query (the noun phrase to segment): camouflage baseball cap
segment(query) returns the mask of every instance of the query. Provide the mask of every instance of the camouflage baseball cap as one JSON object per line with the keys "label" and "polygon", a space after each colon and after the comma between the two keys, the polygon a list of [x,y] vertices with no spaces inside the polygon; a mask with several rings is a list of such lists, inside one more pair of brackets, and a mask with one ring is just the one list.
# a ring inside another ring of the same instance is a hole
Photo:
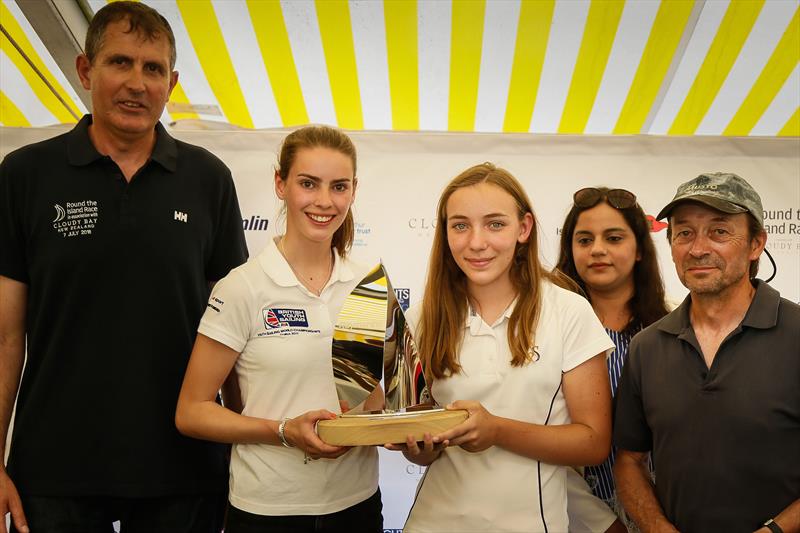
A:
{"label": "camouflage baseball cap", "polygon": [[748,182],[736,174],[719,172],[702,174],[696,178],[680,185],[673,200],[662,209],[656,218],[659,220],[667,217],[678,203],[685,201],[694,201],[702,203],[722,212],[732,214],[749,212],[763,227],[763,209],[760,197]]}

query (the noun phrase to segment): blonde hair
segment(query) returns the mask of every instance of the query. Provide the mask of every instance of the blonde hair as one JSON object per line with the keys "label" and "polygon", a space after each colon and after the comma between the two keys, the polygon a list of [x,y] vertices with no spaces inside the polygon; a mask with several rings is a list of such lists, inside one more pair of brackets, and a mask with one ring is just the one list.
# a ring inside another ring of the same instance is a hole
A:
{"label": "blonde hair", "polygon": [[541,309],[541,281],[547,279],[562,286],[563,280],[549,273],[541,264],[539,258],[536,218],[529,199],[519,182],[507,171],[488,162],[466,169],[447,185],[440,198],[437,210],[437,221],[422,306],[422,315],[418,330],[418,345],[428,382],[459,372],[461,368],[458,357],[468,308],[468,299],[466,277],[453,258],[448,245],[447,232],[447,203],[452,194],[460,189],[486,183],[500,188],[514,199],[519,220],[529,212],[534,220],[528,241],[517,243],[509,275],[519,298],[509,320],[508,343],[512,356],[511,365],[518,367],[531,361],[534,336]]}
{"label": "blonde hair", "polygon": [[[276,171],[282,180],[286,180],[300,150],[321,147],[328,148],[343,154],[351,160],[354,178],[353,186],[355,187],[356,163],[356,149],[351,139],[339,129],[327,126],[307,126],[294,131],[287,136],[282,143]],[[354,220],[351,207],[348,211],[342,224],[335,232],[332,239],[332,246],[342,258],[346,256],[352,246],[354,238]]]}

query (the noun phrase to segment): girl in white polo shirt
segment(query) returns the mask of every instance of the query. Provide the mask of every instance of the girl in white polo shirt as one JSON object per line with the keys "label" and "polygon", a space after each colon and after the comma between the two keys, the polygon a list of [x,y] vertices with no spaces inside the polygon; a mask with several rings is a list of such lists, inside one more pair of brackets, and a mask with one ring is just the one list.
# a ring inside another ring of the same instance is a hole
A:
{"label": "girl in white polo shirt", "polygon": [[410,461],[428,466],[404,530],[408,532],[475,531],[567,532],[566,491],[566,465],[599,463],[607,456],[610,443],[610,396],[604,355],[613,345],[585,299],[556,285],[557,280],[539,264],[536,223],[530,202],[518,181],[506,171],[487,163],[466,170],[447,186],[439,202],[437,223],[423,303],[409,317],[435,400],[449,408],[469,410],[469,417],[464,423],[439,435],[426,435],[421,447],[409,437],[405,453]]}
{"label": "girl in white polo shirt", "polygon": [[[351,209],[356,187],[356,151],[350,139],[339,130],[327,127],[306,127],[289,134],[283,142],[274,181],[276,195],[285,202],[286,231],[256,257],[234,270],[215,286],[204,314],[178,402],[176,423],[179,430],[190,437],[232,443],[227,533],[256,532],[382,531],[381,501],[378,486],[377,451],[371,447],[350,449],[326,445],[315,433],[315,424],[340,412],[332,371],[331,348],[334,323],[344,300],[369,269],[350,262],[346,255],[353,242],[354,224]],[[216,403],[217,392],[233,369],[242,409],[229,409]]]}

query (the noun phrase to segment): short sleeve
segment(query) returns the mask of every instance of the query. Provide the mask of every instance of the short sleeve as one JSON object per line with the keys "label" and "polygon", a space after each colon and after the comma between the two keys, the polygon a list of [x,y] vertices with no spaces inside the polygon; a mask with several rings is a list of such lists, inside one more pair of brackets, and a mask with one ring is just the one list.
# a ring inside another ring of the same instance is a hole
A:
{"label": "short sleeve", "polygon": [[23,203],[21,192],[15,188],[13,182],[19,176],[14,176],[14,166],[11,162],[12,153],[0,165],[0,275],[25,283],[29,283],[29,279],[24,232],[20,208]]}
{"label": "short sleeve", "polygon": [[227,167],[222,164],[224,175],[220,196],[217,221],[212,253],[206,268],[206,280],[215,281],[226,275],[229,271],[245,262],[248,257],[247,247],[243,229],[241,213],[233,180]]}
{"label": "short sleeve", "polygon": [[562,330],[563,348],[563,355],[562,372],[568,372],[586,361],[599,354],[613,349],[614,345],[601,324],[587,300],[581,296],[562,289],[552,288],[563,301],[557,307]]}
{"label": "short sleeve", "polygon": [[198,328],[198,332],[229,347],[238,352],[242,351],[250,337],[251,329],[255,307],[252,303],[252,291],[241,270],[235,270],[218,282],[212,291],[204,314]]}
{"label": "short sleeve", "polygon": [[641,365],[642,349],[639,335],[631,341],[627,363],[623,367],[619,386],[617,390],[614,418],[613,443],[619,448],[631,451],[642,452],[650,451],[652,447],[652,433],[646,420],[641,393]]}

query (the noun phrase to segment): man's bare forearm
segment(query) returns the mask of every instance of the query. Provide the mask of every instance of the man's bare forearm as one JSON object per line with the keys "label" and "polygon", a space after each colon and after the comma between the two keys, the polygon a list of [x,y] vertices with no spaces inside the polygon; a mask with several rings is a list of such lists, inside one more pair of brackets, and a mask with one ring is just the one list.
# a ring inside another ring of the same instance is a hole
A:
{"label": "man's bare forearm", "polygon": [[4,460],[0,464],[0,468],[4,469],[5,462],[6,442],[11,416],[20,382],[21,374],[24,362],[25,346],[25,322],[27,299],[27,285],[0,275],[0,366],[3,370],[0,374],[0,454]]}
{"label": "man's bare forearm", "polygon": [[646,453],[619,450],[615,461],[614,472],[617,494],[627,514],[639,527],[642,533],[669,532],[677,532],[677,530],[666,518],[655,494],[648,471]]}
{"label": "man's bare forearm", "polygon": [[[773,517],[774,522],[779,526],[784,533],[800,533],[800,499],[797,499],[783,510],[777,516]],[[766,533],[770,531],[768,528],[764,527],[756,531],[759,533]]]}

